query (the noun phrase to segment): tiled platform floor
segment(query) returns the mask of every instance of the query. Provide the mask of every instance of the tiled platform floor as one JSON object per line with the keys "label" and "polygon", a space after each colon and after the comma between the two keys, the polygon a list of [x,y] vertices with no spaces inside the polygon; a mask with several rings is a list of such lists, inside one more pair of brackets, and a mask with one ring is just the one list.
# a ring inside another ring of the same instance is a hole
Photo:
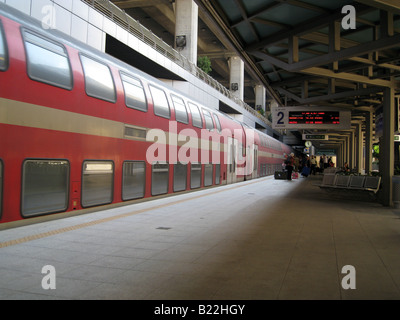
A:
{"label": "tiled platform floor", "polygon": [[[250,181],[136,204],[119,208],[0,231],[0,299],[200,299],[204,300],[221,299],[400,299],[400,215],[395,209],[382,206],[375,202],[345,200],[331,196],[314,185],[320,181],[320,177],[303,178],[290,182],[269,177]],[[56,273],[56,289],[43,290],[42,281],[46,275],[41,271],[44,265],[54,266]],[[346,274],[341,271],[344,265],[355,266],[355,289],[343,289],[342,281]]]}

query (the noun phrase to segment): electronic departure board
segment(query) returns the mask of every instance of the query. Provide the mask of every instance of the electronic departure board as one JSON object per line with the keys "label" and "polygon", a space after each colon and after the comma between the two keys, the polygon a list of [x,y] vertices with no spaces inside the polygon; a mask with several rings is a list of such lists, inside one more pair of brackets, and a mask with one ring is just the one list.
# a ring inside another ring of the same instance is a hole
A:
{"label": "electronic departure board", "polygon": [[339,111],[289,111],[289,124],[339,124],[340,120]]}
{"label": "electronic departure board", "polygon": [[330,107],[315,106],[303,107],[305,106],[293,107],[276,107],[271,109],[272,117],[272,127],[275,129],[320,129],[347,130],[351,128],[351,114],[350,110],[346,110]]}

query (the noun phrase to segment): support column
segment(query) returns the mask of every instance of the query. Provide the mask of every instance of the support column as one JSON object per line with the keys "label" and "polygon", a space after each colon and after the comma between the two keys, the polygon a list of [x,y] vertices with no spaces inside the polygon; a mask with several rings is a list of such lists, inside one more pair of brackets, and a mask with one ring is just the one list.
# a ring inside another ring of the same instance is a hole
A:
{"label": "support column", "polygon": [[342,146],[340,143],[339,146],[336,151],[336,162],[335,166],[339,168],[343,166],[342,161]]}
{"label": "support column", "polygon": [[350,137],[346,135],[345,140],[345,162],[347,162],[350,168]]}
{"label": "support column", "polygon": [[356,167],[358,173],[361,173],[362,169],[362,161],[363,157],[362,156],[363,143],[362,130],[362,125],[359,121],[356,125],[356,129],[355,133],[356,135],[355,154],[356,163],[355,167]]}
{"label": "support column", "polygon": [[258,108],[261,108],[264,112],[265,115],[266,109],[266,89],[264,86],[260,85],[256,85],[255,88],[255,102],[256,110],[258,110]]}
{"label": "support column", "polygon": [[197,52],[198,30],[198,7],[193,0],[176,0],[175,5],[176,20],[175,33],[175,48],[184,56],[193,63],[197,65]]}
{"label": "support column", "polygon": [[372,170],[372,138],[373,140],[372,132],[373,128],[372,117],[372,112],[370,111],[366,113],[365,121],[366,125],[365,138],[365,170],[366,174],[369,174]]}
{"label": "support column", "polygon": [[233,56],[229,59],[230,73],[230,90],[237,99],[243,100],[244,98],[244,62],[237,56]]}
{"label": "support column", "polygon": [[349,166],[351,169],[355,168],[355,158],[354,156],[355,134],[353,129],[350,134],[349,153]]}
{"label": "support column", "polygon": [[392,195],[392,177],[394,173],[394,120],[394,94],[393,89],[389,88],[385,88],[384,92],[383,115],[383,136],[381,140],[382,142],[380,148],[380,171],[382,175],[383,203],[386,206],[393,206]]}
{"label": "support column", "polygon": [[346,161],[346,139],[345,136],[343,140],[341,140],[340,147],[340,167],[343,167]]}

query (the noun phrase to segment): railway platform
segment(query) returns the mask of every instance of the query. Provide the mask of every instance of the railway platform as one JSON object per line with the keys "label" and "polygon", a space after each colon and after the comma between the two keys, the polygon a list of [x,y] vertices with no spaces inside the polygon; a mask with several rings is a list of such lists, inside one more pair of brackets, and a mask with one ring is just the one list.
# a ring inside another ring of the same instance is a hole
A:
{"label": "railway platform", "polygon": [[335,198],[315,185],[321,181],[321,175],[291,181],[279,180],[269,177],[192,192],[116,208],[13,228],[0,231],[0,300],[32,299],[37,300],[104,300],[134,299],[139,300],[362,300],[400,300],[400,213],[394,209],[373,202]]}

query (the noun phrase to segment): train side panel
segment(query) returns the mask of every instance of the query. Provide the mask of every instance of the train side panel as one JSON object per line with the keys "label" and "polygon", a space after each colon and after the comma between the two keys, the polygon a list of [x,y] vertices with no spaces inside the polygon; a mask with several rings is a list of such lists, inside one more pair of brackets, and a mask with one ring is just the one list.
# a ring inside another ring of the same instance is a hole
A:
{"label": "train side panel", "polygon": [[[61,36],[56,37],[27,22],[22,27],[18,21],[1,15],[1,11],[7,6],[0,4],[0,27],[5,41],[0,42],[0,57],[4,63],[0,65],[0,191],[0,224],[44,215],[74,211],[124,202],[129,203],[138,199],[161,196],[234,182],[265,175],[263,165],[274,165],[282,159],[282,146],[274,139],[262,138],[252,130],[246,133],[241,123],[198,103],[166,86],[161,82],[113,58]],[[255,165],[255,170],[247,171],[250,163]],[[245,139],[250,135],[255,136],[250,143]],[[49,67],[55,62],[54,68]]]}

